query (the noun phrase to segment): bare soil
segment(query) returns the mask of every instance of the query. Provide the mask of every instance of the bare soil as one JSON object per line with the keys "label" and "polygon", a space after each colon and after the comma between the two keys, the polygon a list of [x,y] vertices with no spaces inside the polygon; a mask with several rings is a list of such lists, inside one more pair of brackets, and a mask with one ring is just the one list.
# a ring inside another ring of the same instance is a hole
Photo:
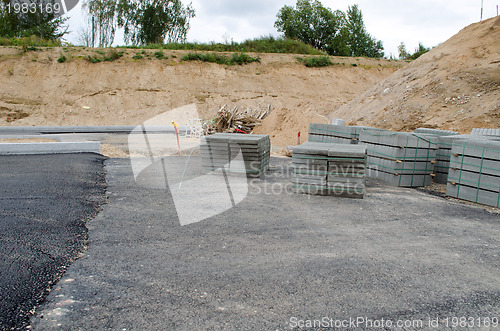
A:
{"label": "bare soil", "polygon": [[[108,50],[73,48],[43,48],[25,53],[18,47],[2,47],[0,53],[0,126],[65,125],[137,125],[153,117],[169,110],[189,104],[195,103],[202,118],[207,119],[214,118],[219,108],[225,104],[243,107],[255,107],[260,103],[272,103],[273,112],[255,132],[270,134],[273,145],[282,146],[296,143],[297,131],[306,136],[310,122],[328,123],[327,115],[404,66],[405,62],[360,58],[332,58],[336,65],[324,68],[308,68],[297,61],[297,55],[267,54],[251,54],[261,57],[261,62],[240,66],[223,66],[216,64],[180,61],[185,51],[163,51],[167,59],[158,60],[154,56],[155,50],[145,50],[126,49],[123,57],[113,62],[91,63],[85,59],[89,56],[103,57]],[[136,61],[132,57],[139,52],[144,58]],[[68,61],[61,63],[56,61],[63,54]],[[189,118],[178,118],[177,122],[182,125]]]}

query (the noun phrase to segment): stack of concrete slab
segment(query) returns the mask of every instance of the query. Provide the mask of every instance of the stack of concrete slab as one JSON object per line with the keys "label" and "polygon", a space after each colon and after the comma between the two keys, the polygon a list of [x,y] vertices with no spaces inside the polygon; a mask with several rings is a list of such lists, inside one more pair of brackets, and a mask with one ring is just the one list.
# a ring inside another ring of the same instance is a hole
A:
{"label": "stack of concrete slab", "polygon": [[454,131],[444,130],[435,129],[427,128],[418,128],[414,130],[414,133],[421,134],[431,134],[441,136],[443,136],[458,135],[459,133]]}
{"label": "stack of concrete slab", "polygon": [[355,146],[346,144],[338,144],[307,142],[299,146],[294,147],[292,161],[293,166],[292,179],[292,188],[294,192],[308,194],[336,196],[355,198],[363,198],[365,192],[366,172],[366,147],[359,145]]}
{"label": "stack of concrete slab", "polygon": [[453,144],[448,178],[447,195],[453,197],[500,208],[500,142],[483,139],[472,139]]}
{"label": "stack of concrete slab", "polygon": [[450,164],[451,151],[453,144],[457,143],[457,142],[470,139],[472,137],[469,135],[448,135],[444,136],[438,136],[438,150],[436,156],[436,162],[434,168],[434,182],[442,184],[446,184],[447,182]]}
{"label": "stack of concrete slab", "polygon": [[359,139],[362,144],[366,144],[368,157],[367,159],[368,177],[378,179],[395,186],[410,187],[416,187],[427,186],[432,183],[432,175],[434,171],[434,164],[436,160],[437,148],[437,136],[428,134],[398,133],[386,131],[377,132],[364,130],[360,135]]}
{"label": "stack of concrete slab", "polygon": [[352,144],[358,144],[359,140],[359,136],[361,132],[368,131],[386,131],[386,130],[374,128],[359,126],[346,126],[340,125],[318,124],[312,123],[310,124],[308,141],[311,142],[331,143]]}
{"label": "stack of concrete slab", "polygon": [[245,175],[248,177],[259,177],[269,168],[270,152],[270,140],[268,135],[250,135],[223,133],[216,134],[202,137],[201,142],[200,149],[202,164],[202,169],[204,173],[223,173],[223,171],[231,175]]}
{"label": "stack of concrete slab", "polygon": [[500,137],[500,129],[490,129],[478,128],[474,128],[471,133],[471,135],[480,136],[499,137]]}

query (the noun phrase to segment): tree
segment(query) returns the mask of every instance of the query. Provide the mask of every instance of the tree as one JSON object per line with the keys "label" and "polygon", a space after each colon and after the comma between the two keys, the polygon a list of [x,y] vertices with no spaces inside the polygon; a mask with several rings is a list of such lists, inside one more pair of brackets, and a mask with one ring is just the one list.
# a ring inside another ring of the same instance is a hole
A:
{"label": "tree", "polygon": [[120,0],[118,7],[118,25],[124,28],[125,40],[134,44],[162,43],[166,42],[178,42],[185,41],[189,27],[189,20],[195,16],[195,12],[191,4],[184,6],[180,0]]}
{"label": "tree", "polygon": [[377,41],[369,35],[364,24],[362,14],[357,5],[348,8],[347,14],[338,10],[334,11],[323,6],[319,0],[298,0],[296,4],[296,8],[289,6],[282,7],[277,15],[277,19],[275,25],[279,32],[283,32],[286,38],[297,39],[319,49],[327,52],[331,55],[354,56],[383,57],[383,46],[381,41]]}
{"label": "tree", "polygon": [[399,59],[405,59],[409,58],[410,55],[406,49],[406,46],[404,42],[401,42],[399,46],[398,45]]}
{"label": "tree", "polygon": [[[59,17],[63,14],[62,9],[57,1],[53,0],[0,0],[0,36],[7,37],[28,37],[34,35],[47,40],[54,40],[59,39],[67,33],[67,26],[64,25],[67,19]],[[58,11],[54,8],[61,9]]]}
{"label": "tree", "polygon": [[279,32],[283,32],[286,38],[297,39],[302,41],[316,48],[327,52],[333,55],[343,55],[346,51],[344,42],[342,42],[342,30],[345,24],[345,16],[343,12],[338,10],[334,11],[325,7],[318,0],[298,0],[295,8],[288,6],[282,7],[277,15],[277,19],[275,25]]}
{"label": "tree", "polygon": [[420,42],[418,47],[416,48],[414,53],[412,54],[406,51],[406,46],[403,41],[398,47],[399,55],[400,60],[401,59],[408,60],[415,60],[421,56],[422,55],[430,51],[430,48],[425,47],[421,42]]}
{"label": "tree", "polygon": [[100,47],[107,47],[111,46],[114,40],[117,24],[117,0],[89,0],[81,6],[88,12],[88,23],[90,27],[89,36],[91,48],[97,45]]}
{"label": "tree", "polygon": [[421,42],[419,42],[419,46],[415,49],[415,51],[410,57],[409,55],[409,59],[415,60],[424,54],[430,51],[430,48],[425,47]]}
{"label": "tree", "polygon": [[384,57],[384,55],[382,42],[374,39],[367,31],[364,22],[362,13],[358,6],[359,5],[348,6],[346,26],[347,32],[347,43],[350,50],[350,56]]}

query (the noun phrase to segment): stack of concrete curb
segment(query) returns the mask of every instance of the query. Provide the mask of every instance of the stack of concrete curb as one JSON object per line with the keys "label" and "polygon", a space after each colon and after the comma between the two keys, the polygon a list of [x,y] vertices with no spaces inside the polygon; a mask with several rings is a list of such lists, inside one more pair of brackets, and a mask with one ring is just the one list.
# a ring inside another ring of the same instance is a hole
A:
{"label": "stack of concrete curb", "polygon": [[222,133],[202,137],[201,142],[200,149],[203,173],[223,173],[223,171],[230,175],[244,175],[248,177],[259,177],[269,168],[270,152],[270,140],[268,135],[249,135]]}
{"label": "stack of concrete curb", "polygon": [[100,154],[100,142],[48,142],[44,143],[0,143],[0,155],[24,155],[47,154],[59,154],[82,153],[95,153]]}
{"label": "stack of concrete curb", "polygon": [[382,129],[358,126],[346,126],[340,125],[318,124],[312,123],[310,124],[308,141],[311,142],[331,143],[352,144],[358,144],[359,140],[360,133],[366,131],[370,132],[374,131],[378,132],[387,131]]}
{"label": "stack of concrete curb", "polygon": [[476,139],[453,143],[447,189],[447,195],[453,197],[500,208],[500,142]]}
{"label": "stack of concrete curb", "polygon": [[[148,125],[140,127],[139,131],[137,126],[45,126],[23,127],[0,127],[0,135],[10,135],[14,134],[23,135],[58,134],[83,133],[111,133],[118,134],[141,133],[143,130],[148,133],[170,133],[175,131],[172,125]],[[186,126],[178,127],[181,132],[186,129]]]}
{"label": "stack of concrete curb", "polygon": [[438,136],[438,150],[436,156],[436,163],[434,167],[434,182],[442,184],[446,184],[447,182],[450,164],[451,151],[453,144],[459,141],[464,140],[470,139],[471,135],[449,135],[445,136]]}
{"label": "stack of concrete curb", "polygon": [[307,194],[324,195],[357,198],[363,198],[365,191],[366,171],[366,147],[361,145],[355,146],[344,144],[336,144],[307,142],[299,146],[294,147],[292,161],[293,166],[292,179],[292,188],[294,192]]}
{"label": "stack of concrete curb", "polygon": [[410,187],[416,187],[427,186],[432,183],[432,177],[437,151],[437,138],[435,135],[404,133],[398,133],[386,131],[377,132],[373,131],[370,132],[365,130],[360,135],[360,141],[367,145],[368,161],[368,177],[378,179],[395,186]]}
{"label": "stack of concrete curb", "polygon": [[414,130],[414,133],[421,134],[431,134],[439,136],[445,136],[458,135],[459,133],[454,131],[442,130],[427,128],[418,128]]}
{"label": "stack of concrete curb", "polygon": [[478,128],[474,128],[471,133],[471,135],[480,136],[499,137],[500,137],[500,129],[488,129]]}

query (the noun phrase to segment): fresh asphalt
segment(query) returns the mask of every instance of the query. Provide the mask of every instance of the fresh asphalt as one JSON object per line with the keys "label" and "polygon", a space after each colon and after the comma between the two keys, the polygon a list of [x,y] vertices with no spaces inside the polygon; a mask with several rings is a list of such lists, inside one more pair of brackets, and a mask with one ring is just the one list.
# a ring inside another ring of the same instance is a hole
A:
{"label": "fresh asphalt", "polygon": [[105,201],[106,182],[103,166],[104,158],[96,154],[76,154],[70,155],[20,156],[0,156],[0,330],[19,329],[27,325],[34,309],[42,302],[51,287],[64,273],[67,267],[86,250],[88,243],[88,234],[84,222],[96,215],[100,207]]}
{"label": "fresh asphalt", "polygon": [[[272,159],[272,171],[264,179],[251,182],[249,195],[235,207],[207,220],[181,227],[159,162],[145,169],[135,181],[129,159],[110,159],[105,162],[108,201],[96,218],[87,223],[90,243],[85,255],[71,265],[31,320],[31,327],[36,330],[59,329],[103,330],[174,330],[223,329],[280,330],[309,325],[316,319],[329,324],[316,325],[312,329],[338,326],[342,329],[352,328],[353,324],[338,324],[354,320],[358,329],[370,329],[370,323],[384,323],[385,329],[405,329],[434,328],[428,321],[438,322],[438,329],[452,329],[457,318],[468,318],[472,330],[487,320],[490,324],[500,317],[500,215],[480,208],[433,196],[416,190],[391,187],[371,181],[364,200],[290,194],[287,190],[289,160]],[[67,198],[65,194],[47,198],[51,205],[35,206],[30,215],[58,217],[69,209],[57,207]],[[55,235],[53,241],[73,253],[71,243],[57,241]],[[388,322],[416,323],[405,327],[388,326]],[[17,166],[4,167],[2,173],[17,173]],[[199,158],[193,157],[190,169],[199,169]],[[195,178],[196,171],[187,170],[186,178]],[[169,159],[182,165],[187,158]],[[18,232],[7,235],[1,232],[5,241]],[[66,162],[60,162],[53,168],[66,167]]]}

